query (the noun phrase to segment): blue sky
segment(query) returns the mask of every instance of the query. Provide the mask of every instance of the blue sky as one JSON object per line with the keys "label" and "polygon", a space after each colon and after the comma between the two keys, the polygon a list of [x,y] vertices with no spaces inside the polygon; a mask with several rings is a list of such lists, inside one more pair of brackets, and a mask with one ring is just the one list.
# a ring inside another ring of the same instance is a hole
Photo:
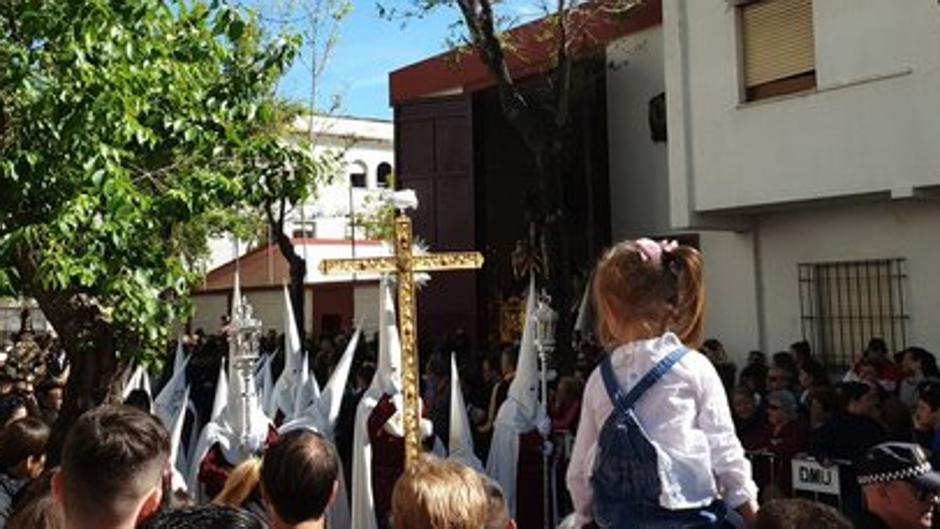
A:
{"label": "blue sky", "polygon": [[[338,94],[342,100],[338,114],[365,117],[391,119],[392,114],[388,98],[388,75],[391,71],[447,50],[445,40],[449,32],[448,26],[456,20],[456,12],[443,9],[423,19],[411,19],[403,29],[400,21],[389,21],[379,17],[375,0],[353,0],[353,10],[343,23],[338,44],[320,83],[319,108],[329,107],[330,94]],[[281,82],[279,93],[294,100],[309,102],[311,72],[306,56],[299,60]]]}

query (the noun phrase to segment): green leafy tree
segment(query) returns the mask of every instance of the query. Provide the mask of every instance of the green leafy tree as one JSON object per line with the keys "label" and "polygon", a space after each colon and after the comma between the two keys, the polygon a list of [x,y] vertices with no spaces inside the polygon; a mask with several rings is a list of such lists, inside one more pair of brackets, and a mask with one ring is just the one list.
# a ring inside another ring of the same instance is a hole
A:
{"label": "green leafy tree", "polygon": [[34,297],[59,336],[73,367],[57,432],[62,432],[82,411],[117,395],[121,368],[129,362],[152,362],[163,352],[173,326],[189,316],[189,291],[199,282],[198,260],[206,251],[206,237],[226,231],[270,186],[271,175],[289,172],[298,183],[274,189],[290,201],[301,196],[300,188],[322,172],[309,149],[270,133],[277,114],[273,92],[276,82],[298,52],[298,37],[265,38],[255,20],[223,4],[198,0],[83,0],[7,0],[0,5],[0,288],[6,294]]}

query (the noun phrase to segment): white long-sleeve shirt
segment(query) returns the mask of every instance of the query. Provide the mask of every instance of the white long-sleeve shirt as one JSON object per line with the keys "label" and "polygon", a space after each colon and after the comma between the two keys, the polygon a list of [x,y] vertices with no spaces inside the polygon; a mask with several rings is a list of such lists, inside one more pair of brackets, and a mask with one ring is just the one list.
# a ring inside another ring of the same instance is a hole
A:
{"label": "white long-sleeve shirt", "polygon": [[[721,496],[730,507],[737,507],[757,497],[757,488],[752,479],[750,464],[736,435],[724,388],[711,362],[697,351],[691,350],[641,397],[633,409],[658,454],[658,467],[661,485],[660,506],[673,510],[705,507]],[[598,366],[589,377],[585,390],[580,422],[567,475],[567,483],[578,519],[585,523],[593,518],[593,494],[590,479],[594,467],[599,434],[613,408]],[[673,333],[667,333],[659,338],[628,343],[611,352],[614,372],[623,390],[628,391],[663,358],[683,344]]]}

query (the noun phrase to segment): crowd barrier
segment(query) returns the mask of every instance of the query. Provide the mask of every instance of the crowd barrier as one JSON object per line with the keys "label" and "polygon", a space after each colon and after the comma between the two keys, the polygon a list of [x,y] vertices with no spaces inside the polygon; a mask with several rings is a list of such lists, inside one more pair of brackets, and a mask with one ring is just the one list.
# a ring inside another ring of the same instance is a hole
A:
{"label": "crowd barrier", "polygon": [[790,478],[786,484],[792,492],[792,496],[806,498],[835,507],[845,514],[850,515],[857,509],[861,501],[859,488],[856,483],[851,461],[833,460],[821,461],[807,454],[799,454],[791,458],[789,468],[782,468],[776,454],[768,451],[748,451],[747,456],[754,470],[755,480],[762,489],[762,494],[768,492],[772,498],[778,492],[777,487],[782,479]]}

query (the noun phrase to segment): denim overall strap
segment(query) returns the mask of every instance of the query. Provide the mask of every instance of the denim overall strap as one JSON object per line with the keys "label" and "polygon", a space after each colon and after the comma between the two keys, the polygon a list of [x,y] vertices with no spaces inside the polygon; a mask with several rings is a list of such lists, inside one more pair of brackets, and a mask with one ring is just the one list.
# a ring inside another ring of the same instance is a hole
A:
{"label": "denim overall strap", "polygon": [[688,353],[688,349],[683,346],[678,348],[661,360],[625,395],[622,388],[615,378],[610,354],[605,358],[601,365],[601,371],[606,389],[611,400],[621,413],[625,413],[632,408],[645,392],[658,382],[672,367]]}

